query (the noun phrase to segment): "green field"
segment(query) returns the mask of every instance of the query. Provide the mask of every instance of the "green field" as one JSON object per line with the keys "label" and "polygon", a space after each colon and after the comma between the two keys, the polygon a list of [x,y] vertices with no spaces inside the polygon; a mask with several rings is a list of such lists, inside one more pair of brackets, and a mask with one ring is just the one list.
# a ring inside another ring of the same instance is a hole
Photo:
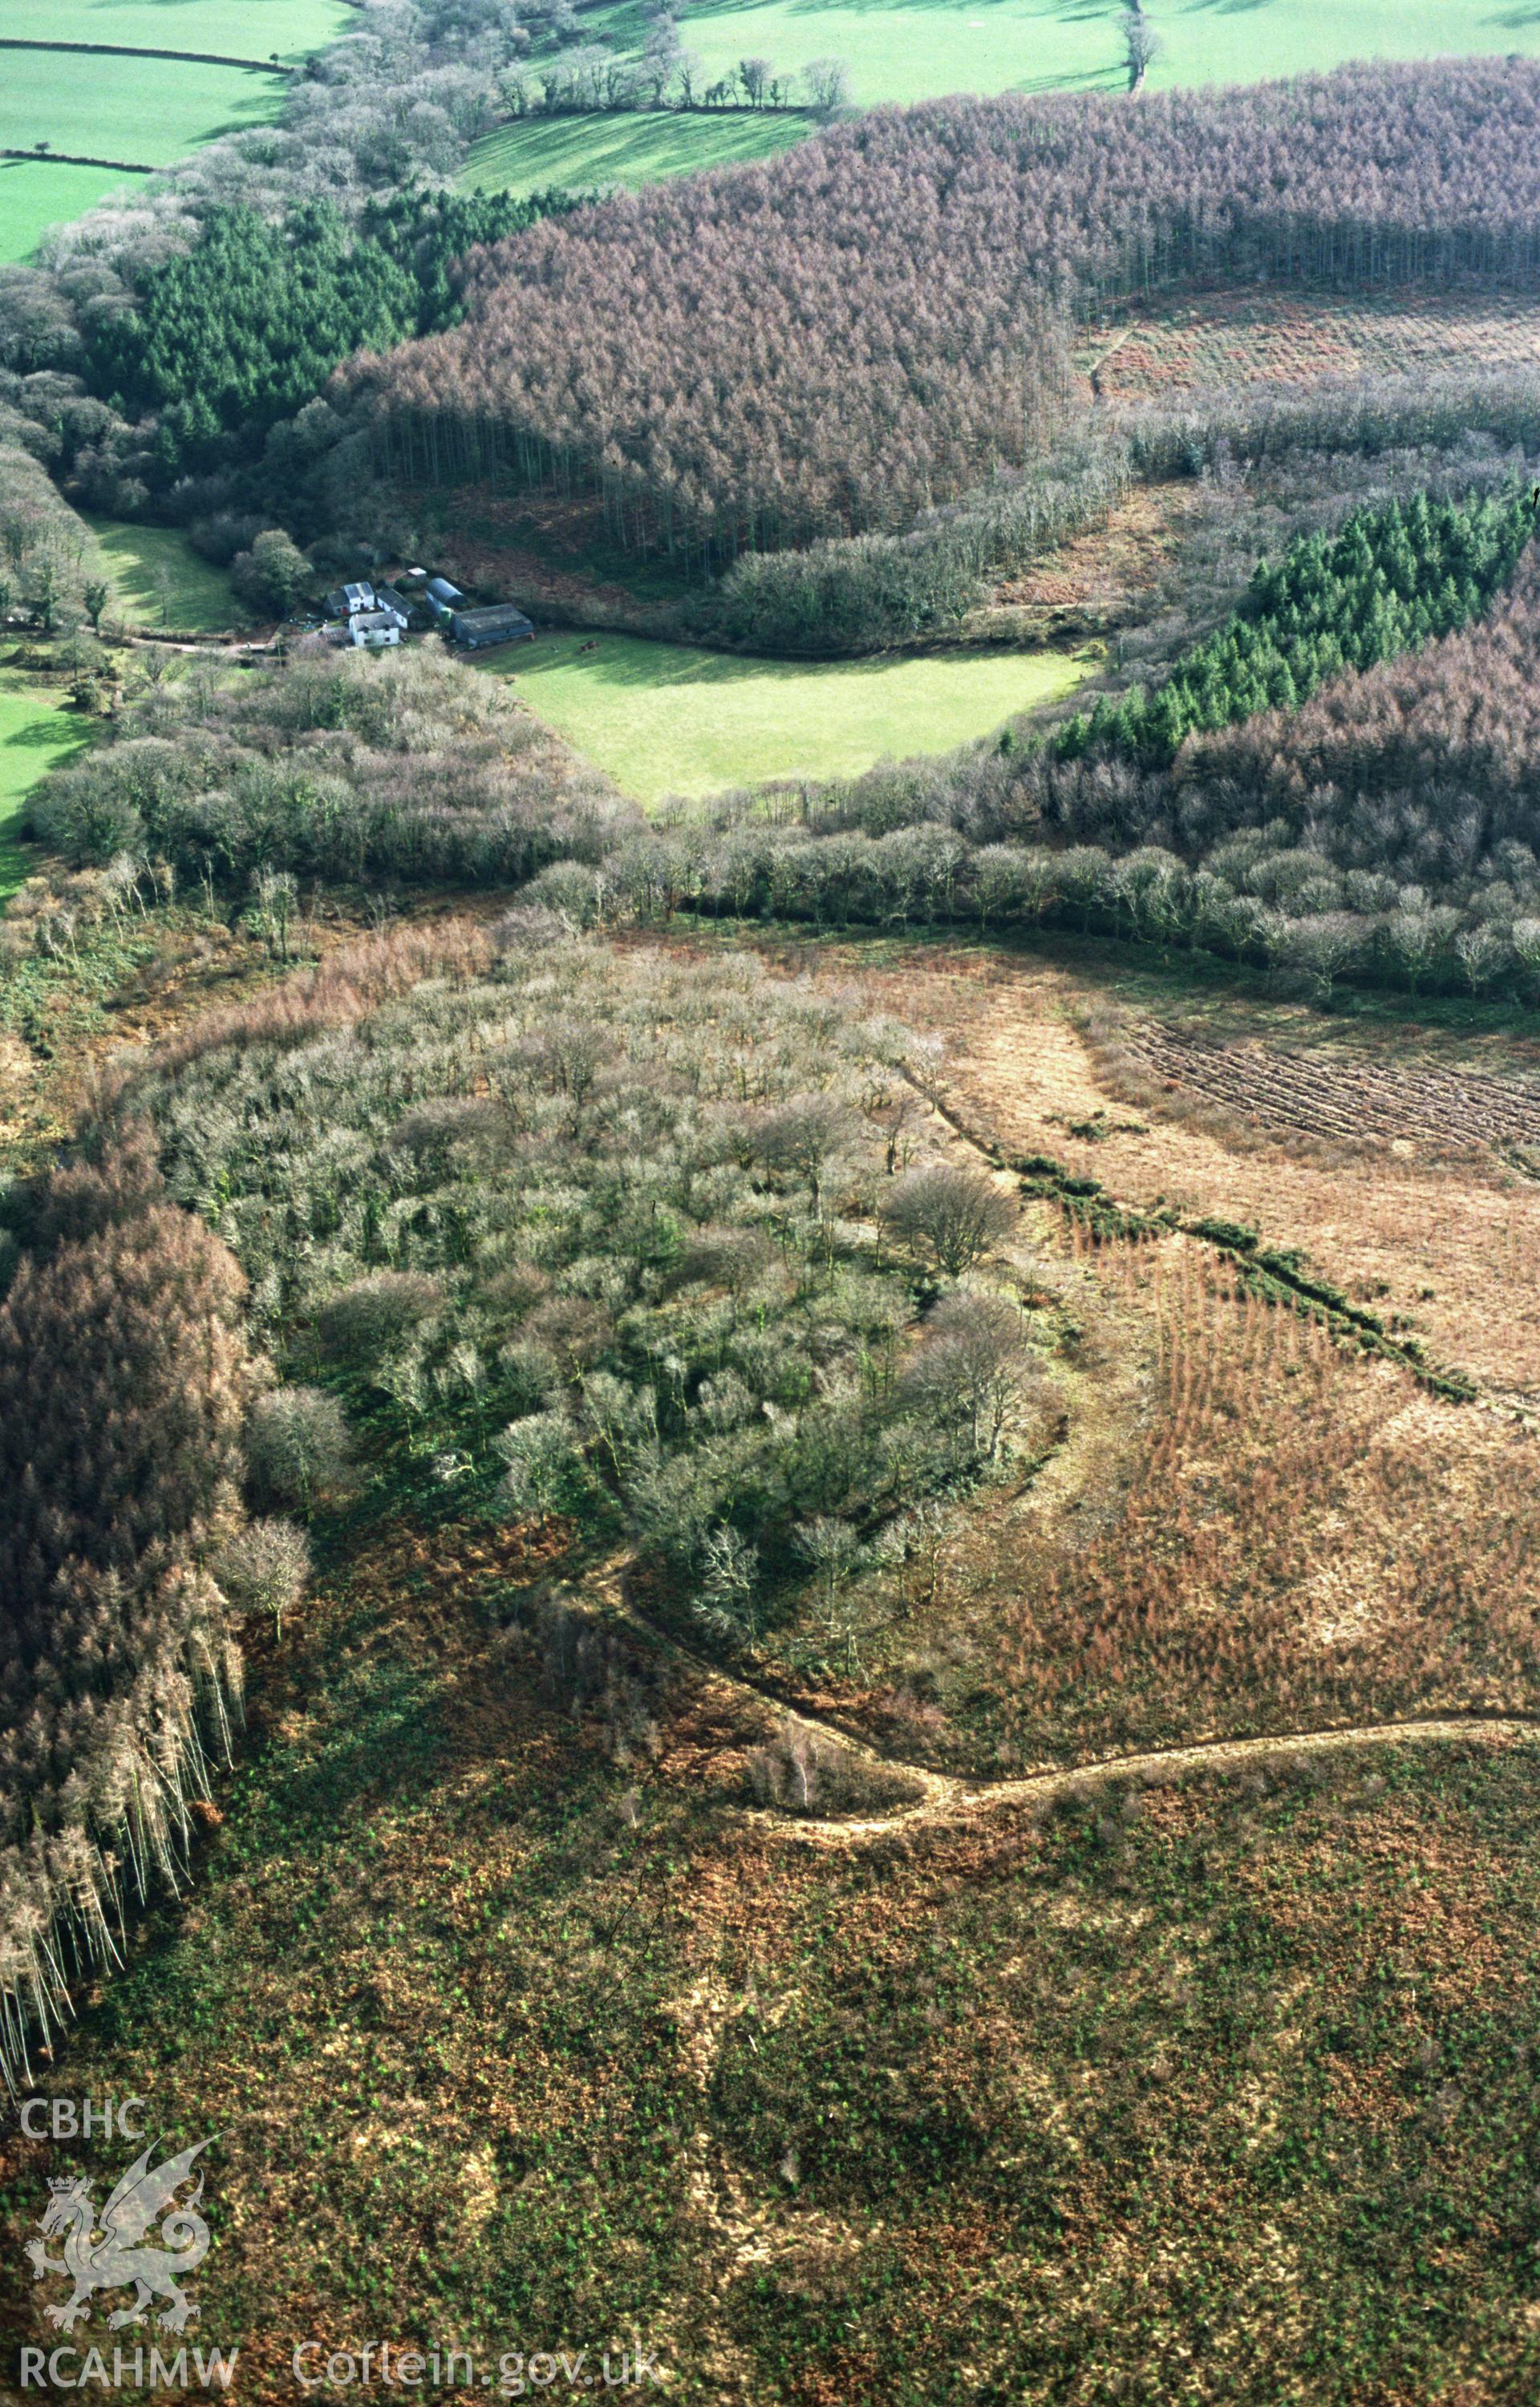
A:
{"label": "green field", "polygon": [[[164,166],[223,133],[273,119],[282,106],[286,78],[178,61],[0,51],[0,149],[31,150],[41,141],[52,150]],[[334,39],[356,21],[342,0],[4,0],[0,32],[16,38],[203,50],[237,57],[297,59]],[[115,171],[30,160],[0,162],[0,263],[30,257],[44,234],[134,183]]]}
{"label": "green field", "polygon": [[91,740],[85,722],[64,710],[64,696],[17,672],[0,667],[0,901],[13,892],[27,872],[27,862],[16,840],[26,797],[43,776]]}
{"label": "green field", "polygon": [[744,658],[623,636],[561,634],[486,663],[491,672],[508,677],[535,714],[605,770],[635,800],[651,805],[671,795],[693,797],[780,776],[856,775],[884,757],[942,751],[993,731],[1010,715],[1069,691],[1089,670],[1091,662],[1061,654],[982,651],[814,663]]}
{"label": "green field", "polygon": [[108,170],[44,162],[0,160],[0,263],[29,258],[49,228],[70,221],[116,192],[132,192],[136,179]]}
{"label": "green field", "polygon": [[248,615],[235,600],[227,573],[202,560],[192,548],[181,530],[118,522],[96,516],[86,520],[106,559],[113,595],[107,613],[147,626],[195,632],[217,632],[248,622]]}
{"label": "green field", "polygon": [[277,115],[288,79],[245,69],[149,58],[83,57],[66,52],[0,52],[0,147],[30,149],[43,139],[55,150],[157,165],[167,164],[216,135],[262,122]]}
{"label": "green field", "polygon": [[[955,92],[986,93],[1119,84],[1122,75],[1118,6],[1073,0],[898,0],[877,8],[855,0],[808,7],[796,0],[730,0],[690,10],[685,36],[709,81],[747,55],[763,56],[783,74],[822,56],[845,60],[857,105],[913,101]],[[1530,4],[1493,7],[1490,0],[1147,0],[1146,12],[1162,47],[1149,80],[1171,85],[1252,81],[1369,57],[1415,58],[1451,52],[1534,52],[1540,50],[1540,9]],[[628,49],[635,39],[635,11],[628,0],[612,11],[585,12],[584,30],[591,37],[604,26]]]}
{"label": "green field", "polygon": [[474,146],[460,181],[468,189],[531,192],[555,185],[577,190],[618,184],[629,187],[699,169],[739,164],[783,150],[811,129],[815,121],[799,114],[684,115],[671,112],[637,112],[610,116],[528,119],[505,126]]}
{"label": "green field", "polygon": [[353,20],[343,0],[6,0],[0,32],[17,39],[90,42],[195,50],[244,58],[298,60],[349,28]]}

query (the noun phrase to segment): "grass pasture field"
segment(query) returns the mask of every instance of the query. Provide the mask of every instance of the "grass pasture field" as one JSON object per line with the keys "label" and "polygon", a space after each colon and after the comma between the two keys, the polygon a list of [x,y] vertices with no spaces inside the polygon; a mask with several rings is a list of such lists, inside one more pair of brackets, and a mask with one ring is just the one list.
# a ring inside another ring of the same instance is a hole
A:
{"label": "grass pasture field", "polygon": [[[783,70],[829,55],[846,60],[856,104],[908,103],[952,93],[1119,88],[1124,78],[1116,8],[1087,8],[1081,0],[899,0],[877,10],[846,0],[807,8],[791,0],[710,0],[690,15],[690,47],[700,53],[707,79],[747,55],[763,55]],[[1410,59],[1456,52],[1533,52],[1540,49],[1540,23],[1527,8],[1496,10],[1476,0],[1248,0],[1246,6],[1213,6],[1213,0],[1147,0],[1147,12],[1161,47],[1149,77],[1154,86],[1246,82],[1336,66],[1352,58]]]}
{"label": "grass pasture field", "polygon": [[550,634],[485,664],[491,673],[507,677],[535,714],[608,773],[624,792],[648,805],[783,776],[853,775],[885,757],[943,750],[993,732],[1013,713],[1067,691],[1089,671],[1090,660],[1067,654],[978,650],[818,663],[754,659],[620,635]]}
{"label": "grass pasture field", "polygon": [[230,57],[295,64],[349,27],[349,13],[343,0],[7,0],[1,32],[14,39],[105,43],[120,47],[192,50]]}
{"label": "grass pasture field", "polygon": [[459,181],[468,190],[510,191],[523,195],[555,186],[579,191],[617,185],[632,188],[677,174],[747,164],[788,147],[808,131],[813,121],[793,113],[688,115],[673,112],[636,112],[613,115],[525,119],[506,125],[474,145]]}
{"label": "grass pasture field", "polygon": [[109,170],[46,161],[0,160],[0,262],[19,262],[31,257],[49,230],[66,223],[114,194],[131,196],[137,179]]}
{"label": "grass pasture field", "polygon": [[249,615],[234,596],[227,573],[202,559],[191,547],[181,529],[116,521],[88,514],[85,520],[106,561],[112,592],[108,614],[151,628],[213,633],[249,623]]}
{"label": "grass pasture field", "polygon": [[32,150],[41,139],[59,151],[158,166],[168,164],[216,135],[261,123],[277,114],[285,78],[256,70],[160,58],[99,57],[85,59],[70,52],[3,52],[4,80],[0,88],[0,147]]}
{"label": "grass pasture field", "polygon": [[[41,141],[52,150],[159,167],[168,164],[221,133],[267,121],[282,106],[284,76],[168,58],[90,56],[69,51],[0,50],[0,148],[31,150]],[[347,29],[353,15],[340,0],[7,0],[0,31],[18,41],[93,43],[294,64]],[[26,259],[49,229],[78,215],[133,182],[114,171],[29,159],[0,162],[0,260]]]}

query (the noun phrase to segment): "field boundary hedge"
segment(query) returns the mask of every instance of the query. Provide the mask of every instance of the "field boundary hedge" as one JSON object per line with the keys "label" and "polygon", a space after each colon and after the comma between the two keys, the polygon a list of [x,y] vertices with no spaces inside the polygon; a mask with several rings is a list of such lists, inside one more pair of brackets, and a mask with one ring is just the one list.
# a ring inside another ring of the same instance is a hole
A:
{"label": "field boundary hedge", "polygon": [[1038,1153],[1018,1154],[1006,1148],[924,1083],[902,1069],[900,1073],[964,1142],[998,1168],[1020,1178],[1024,1193],[1057,1203],[1068,1218],[1080,1223],[1096,1243],[1140,1242],[1180,1233],[1205,1245],[1235,1273],[1241,1284],[1272,1303],[1320,1319],[1338,1339],[1399,1364],[1425,1391],[1450,1403],[1480,1403],[1480,1390],[1464,1373],[1427,1362],[1419,1340],[1391,1336],[1379,1315],[1354,1303],[1329,1281],[1311,1275],[1288,1253],[1262,1247],[1252,1230],[1201,1215],[1188,1219],[1169,1206],[1150,1211],[1117,1201],[1096,1179],[1075,1174],[1055,1157]]}
{"label": "field boundary hedge", "polygon": [[130,162],[78,154],[61,153],[50,150],[45,150],[0,148],[0,158],[50,164],[79,164],[126,173],[151,175],[163,172],[148,163]]}
{"label": "field boundary hedge", "polygon": [[294,75],[299,71],[292,64],[230,55],[147,47],[9,37],[0,37],[0,50],[155,59],[217,64],[267,74]]}

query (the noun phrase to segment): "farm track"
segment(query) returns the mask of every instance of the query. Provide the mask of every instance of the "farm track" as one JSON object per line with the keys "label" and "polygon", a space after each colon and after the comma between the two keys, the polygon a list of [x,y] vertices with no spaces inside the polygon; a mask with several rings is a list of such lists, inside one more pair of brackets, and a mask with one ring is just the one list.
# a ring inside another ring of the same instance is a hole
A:
{"label": "farm track", "polygon": [[[747,1707],[817,1736],[915,1792],[911,1802],[868,1816],[819,1816],[763,1807],[744,1809],[749,1823],[809,1845],[837,1848],[918,1828],[958,1828],[970,1817],[1002,1807],[1042,1804],[1121,1782],[1156,1784],[1187,1772],[1227,1771],[1352,1749],[1407,1744],[1540,1741],[1540,1711],[1451,1709],[1363,1724],[1332,1724],[1285,1731],[1188,1741],[995,1780],[947,1773],[886,1754],[827,1716],[794,1707],[773,1689],[728,1670],[660,1626],[633,1601],[623,1561],[612,1561],[598,1577],[606,1613],[739,1710]],[[1462,1101],[1490,1090],[1494,1114],[1510,1108],[1509,1082],[1486,1076],[1372,1071],[1419,1090],[1426,1075]],[[990,1135],[970,1127],[946,1102],[927,1092],[933,1109],[992,1172],[1015,1170],[1013,1160]],[[1479,1408],[1533,1427],[1540,1419],[1519,1401],[1476,1391],[1470,1396]],[[1527,1127],[1540,1136],[1539,1092]],[[1409,1360],[1404,1366],[1420,1378],[1420,1366]]]}
{"label": "farm track", "polygon": [[1233,1047],[1147,1023],[1129,1032],[1122,1042],[1154,1074],[1258,1121],[1334,1142],[1361,1142],[1366,1136],[1467,1149],[1476,1144],[1540,1146],[1540,1084],[1473,1072],[1409,1071],[1386,1064],[1339,1062],[1253,1046]]}
{"label": "farm track", "polygon": [[[925,1794],[913,1804],[880,1817],[834,1819],[757,1811],[753,1817],[814,1845],[830,1846],[873,1838],[920,1824],[959,1825],[966,1817],[1000,1809],[1044,1804],[1121,1783],[1154,1785],[1184,1773],[1228,1772],[1324,1754],[1384,1745],[1479,1740],[1487,1743],[1523,1740],[1540,1744],[1540,1716],[1472,1714],[1433,1716],[1372,1725],[1327,1727],[1280,1734],[1191,1742],[993,1782],[971,1781],[950,1775],[909,1773],[925,1783]],[[901,1770],[879,1757],[873,1759],[890,1772]]]}
{"label": "farm track", "polygon": [[1156,1784],[1186,1772],[1243,1770],[1246,1766],[1385,1745],[1523,1741],[1540,1744],[1540,1712],[1453,1710],[1366,1724],[1324,1725],[1280,1732],[1187,1741],[994,1780],[946,1773],[888,1755],[823,1715],[791,1707],[771,1689],[719,1665],[656,1624],[632,1602],[621,1567],[611,1565],[606,1600],[608,1614],[733,1706],[770,1711],[781,1723],[816,1735],[864,1764],[917,1791],[911,1802],[864,1816],[818,1816],[763,1807],[744,1809],[748,1822],[814,1845],[837,1846],[924,1826],[958,1826],[969,1816],[1016,1805],[1050,1804],[1065,1797],[1123,1782]]}

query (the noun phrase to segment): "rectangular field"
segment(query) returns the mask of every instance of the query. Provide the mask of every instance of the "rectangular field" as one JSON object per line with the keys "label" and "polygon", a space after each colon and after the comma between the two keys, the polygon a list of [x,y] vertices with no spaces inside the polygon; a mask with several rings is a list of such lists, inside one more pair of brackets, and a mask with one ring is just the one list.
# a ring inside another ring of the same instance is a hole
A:
{"label": "rectangular field", "polygon": [[614,634],[557,634],[486,664],[492,673],[507,676],[534,713],[612,776],[624,791],[647,805],[784,776],[857,775],[882,758],[941,751],[991,733],[1013,714],[1071,689],[1091,663],[1065,654],[978,651],[831,662],[796,662],[729,655]]}
{"label": "rectangular field", "polygon": [[555,185],[578,191],[618,184],[631,189],[679,174],[745,164],[785,149],[814,128],[815,121],[802,113],[691,113],[642,111],[606,115],[522,119],[501,127],[473,146],[460,180],[464,188],[528,194]]}

